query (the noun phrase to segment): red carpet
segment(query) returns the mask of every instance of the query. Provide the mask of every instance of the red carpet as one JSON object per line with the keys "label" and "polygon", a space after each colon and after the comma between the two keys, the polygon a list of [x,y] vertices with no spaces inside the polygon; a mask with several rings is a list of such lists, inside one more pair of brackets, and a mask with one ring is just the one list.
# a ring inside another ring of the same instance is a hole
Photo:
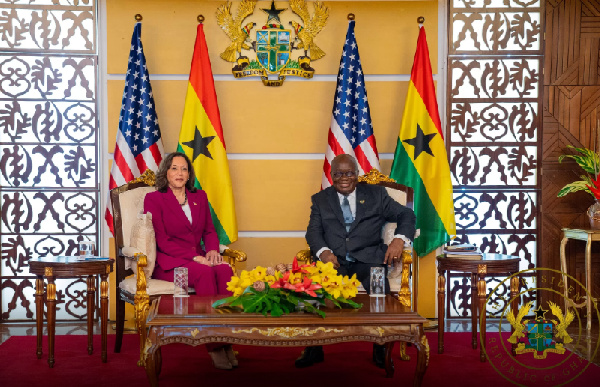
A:
{"label": "red carpet", "polygon": [[[159,380],[160,386],[265,386],[306,387],[319,386],[336,387],[371,386],[384,387],[388,386],[411,385],[417,357],[408,362],[399,361],[397,344],[393,356],[396,371],[393,379],[387,379],[383,370],[377,368],[371,363],[372,343],[345,343],[325,347],[325,362],[303,370],[296,369],[293,364],[301,348],[277,348],[234,346],[239,352],[240,367],[232,371],[217,370],[212,367],[209,357],[204,347],[191,347],[181,344],[175,344],[162,347],[163,365]],[[125,335],[122,352],[118,354],[113,353],[114,335],[109,335],[108,364],[100,361],[100,336],[95,336],[94,355],[87,356],[87,336],[56,336],[55,363],[54,369],[49,369],[47,363],[47,342],[44,341],[44,355],[39,361],[35,355],[35,337],[12,337],[0,346],[0,387],[27,386],[97,386],[124,387],[149,385],[143,368],[136,367],[138,343],[136,335]],[[431,349],[429,366],[424,379],[423,386],[510,386],[514,385],[506,380],[488,363],[479,363],[479,351],[470,348],[470,333],[446,333],[445,338],[445,354],[437,355],[437,333],[427,333]],[[600,378],[600,368],[592,364],[568,385],[575,386],[595,385]],[[578,367],[582,368],[585,361],[581,362],[574,356],[555,370],[546,371],[550,375],[574,366],[572,360],[577,360]],[[553,385],[539,381],[534,383],[529,380],[523,385]],[[416,355],[415,349],[409,347],[409,354]]]}

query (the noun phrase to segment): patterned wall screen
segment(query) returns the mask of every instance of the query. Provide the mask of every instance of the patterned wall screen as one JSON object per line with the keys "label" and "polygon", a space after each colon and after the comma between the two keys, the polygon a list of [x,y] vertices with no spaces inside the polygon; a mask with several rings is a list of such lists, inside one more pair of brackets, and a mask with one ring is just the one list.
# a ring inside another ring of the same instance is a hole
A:
{"label": "patterned wall screen", "polygon": [[[0,298],[1,310],[0,321],[20,321],[34,318],[35,277],[29,273],[28,260],[34,257],[73,255],[77,253],[77,242],[84,239],[98,242],[99,235],[98,118],[97,84],[98,62],[96,35],[97,8],[95,0],[0,0],[0,195],[1,217]],[[57,283],[57,319],[82,319],[85,315],[85,279],[58,279]]]}
{"label": "patterned wall screen", "polygon": [[[454,191],[457,231],[460,241],[478,244],[484,252],[509,254],[521,257],[521,269],[535,268],[538,254],[540,178],[542,82],[543,60],[543,2],[539,0],[450,0],[449,13],[448,86],[448,117],[449,131],[447,140]],[[454,272],[447,282],[449,317],[470,316],[470,279]],[[500,293],[506,297],[499,297],[488,305],[488,312],[496,316],[505,306],[510,290],[501,286]],[[489,279],[487,289],[493,289],[498,283],[498,279]],[[535,278],[528,278],[522,287],[530,289]],[[523,296],[525,301],[536,298],[532,291]]]}

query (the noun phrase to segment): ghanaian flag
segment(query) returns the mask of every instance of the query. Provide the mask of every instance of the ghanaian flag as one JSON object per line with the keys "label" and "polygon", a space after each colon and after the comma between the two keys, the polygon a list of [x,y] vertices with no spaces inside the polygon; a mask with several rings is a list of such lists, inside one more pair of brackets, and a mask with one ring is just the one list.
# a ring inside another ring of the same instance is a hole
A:
{"label": "ghanaian flag", "polygon": [[229,244],[237,240],[238,233],[232,187],[225,145],[209,56],[202,24],[197,26],[197,34],[192,61],[178,146],[178,151],[185,153],[192,160],[196,177],[195,187],[203,190],[207,193],[214,225],[219,236],[220,244]]}
{"label": "ghanaian flag", "polygon": [[390,175],[395,181],[414,189],[414,209],[417,219],[416,226],[420,231],[419,237],[415,239],[414,246],[417,256],[423,256],[445,243],[456,234],[453,194],[449,165],[438,110],[426,37],[425,29],[421,26],[405,106],[402,122]]}

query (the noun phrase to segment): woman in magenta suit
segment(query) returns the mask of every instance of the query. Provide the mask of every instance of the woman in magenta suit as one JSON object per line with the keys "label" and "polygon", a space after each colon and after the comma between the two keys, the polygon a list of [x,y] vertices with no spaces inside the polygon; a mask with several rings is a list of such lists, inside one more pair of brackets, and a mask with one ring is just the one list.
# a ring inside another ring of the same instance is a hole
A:
{"label": "woman in magenta suit", "polygon": [[[232,295],[226,288],[233,274],[231,267],[225,262],[219,252],[219,241],[212,220],[206,193],[195,188],[193,184],[194,174],[193,167],[188,157],[182,153],[176,152],[170,154],[162,161],[156,176],[157,191],[147,194],[144,201],[144,212],[151,213],[157,246],[157,258],[153,278],[174,282],[174,268],[179,267],[188,267],[188,282],[198,295]],[[230,369],[238,364],[230,345],[206,344],[215,367],[223,369]]]}

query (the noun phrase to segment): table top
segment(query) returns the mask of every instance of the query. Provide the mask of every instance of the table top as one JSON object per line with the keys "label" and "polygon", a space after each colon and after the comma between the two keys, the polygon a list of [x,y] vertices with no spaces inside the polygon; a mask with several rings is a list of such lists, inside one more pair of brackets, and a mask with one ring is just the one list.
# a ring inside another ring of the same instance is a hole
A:
{"label": "table top", "polygon": [[264,316],[257,313],[242,313],[230,308],[212,308],[212,303],[226,296],[199,296],[193,295],[184,298],[167,295],[162,296],[154,302],[149,315],[147,326],[160,325],[196,324],[205,325],[274,326],[339,325],[374,325],[403,323],[404,324],[421,324],[428,321],[409,308],[403,305],[396,299],[390,295],[383,297],[371,297],[362,293],[352,300],[362,305],[361,309],[342,308],[324,308],[326,319],[311,313],[297,312],[279,317]]}
{"label": "table top", "polygon": [[[51,256],[47,257],[41,257],[33,258],[28,261],[31,273],[36,275],[55,276],[76,276],[83,275],[106,274],[111,273],[114,262],[114,259],[107,257],[91,257],[69,256]],[[46,271],[46,268],[51,268],[51,271]]]}
{"label": "table top", "polygon": [[109,257],[105,257],[93,256],[88,257],[84,256],[50,256],[48,257],[41,257],[33,258],[28,261],[31,263],[42,263],[65,264],[71,264],[79,262],[99,262],[106,263],[113,259]]}
{"label": "table top", "polygon": [[487,272],[494,273],[518,272],[519,270],[520,257],[502,254],[488,253],[483,253],[482,259],[462,258],[448,258],[442,255],[437,257],[438,269],[441,270],[462,271],[466,272],[479,273],[479,265],[485,265]]}

